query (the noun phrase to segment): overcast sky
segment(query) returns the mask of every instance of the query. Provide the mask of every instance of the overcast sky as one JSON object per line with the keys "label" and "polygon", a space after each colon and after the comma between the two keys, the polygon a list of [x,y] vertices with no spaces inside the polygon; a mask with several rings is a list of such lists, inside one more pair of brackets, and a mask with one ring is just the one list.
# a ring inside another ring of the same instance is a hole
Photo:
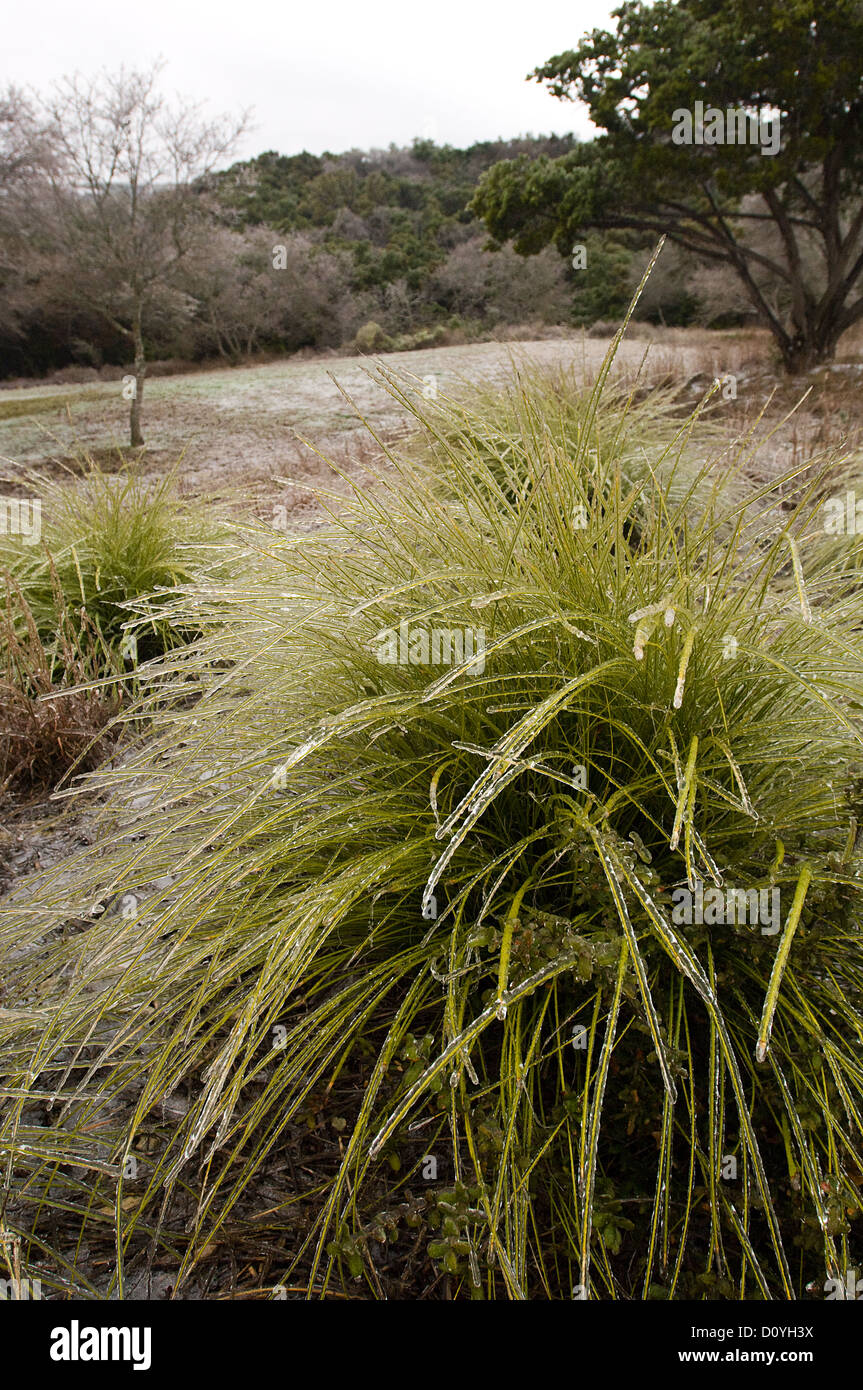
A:
{"label": "overcast sky", "polygon": [[145,0],[142,4],[110,0],[38,0],[37,5],[17,5],[3,18],[2,80],[44,91],[65,74],[145,65],[162,55],[168,62],[162,81],[165,90],[205,103],[209,115],[253,106],[254,127],[238,152],[243,158],[269,148],[286,153],[407,145],[417,135],[460,146],[484,139],[574,131],[587,137],[592,131],[582,107],[553,99],[538,84],[524,80],[528,72],[554,55],[575,46],[585,30],[609,26],[609,0],[426,0],[222,0]]}

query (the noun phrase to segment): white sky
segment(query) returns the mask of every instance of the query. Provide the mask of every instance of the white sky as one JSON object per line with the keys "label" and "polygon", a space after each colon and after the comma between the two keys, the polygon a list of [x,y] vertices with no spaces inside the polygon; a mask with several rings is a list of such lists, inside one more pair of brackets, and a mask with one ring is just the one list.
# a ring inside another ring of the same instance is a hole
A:
{"label": "white sky", "polygon": [[202,103],[210,115],[252,106],[254,128],[237,151],[242,158],[271,148],[287,154],[403,145],[422,135],[457,146],[501,136],[574,132],[586,137],[592,132],[583,107],[554,99],[536,83],[524,81],[528,72],[554,55],[576,46],[585,30],[608,26],[614,0],[363,0],[125,0],[40,0],[34,5],[15,6],[3,19],[0,81],[47,91],[56,79],[78,71],[90,77],[103,68],[145,66],[160,55],[168,61],[161,81],[164,89]]}

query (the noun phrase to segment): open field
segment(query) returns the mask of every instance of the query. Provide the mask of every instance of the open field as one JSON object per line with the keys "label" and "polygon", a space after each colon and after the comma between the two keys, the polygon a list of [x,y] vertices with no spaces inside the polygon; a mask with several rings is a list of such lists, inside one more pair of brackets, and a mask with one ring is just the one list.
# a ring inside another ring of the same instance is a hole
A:
{"label": "open field", "polygon": [[[596,373],[608,342],[579,335],[572,338],[462,346],[383,355],[379,358],[335,357],[213,370],[147,380],[144,401],[145,448],[136,466],[146,474],[161,474],[182,458],[180,473],[184,493],[228,498],[265,516],[274,505],[287,504],[297,525],[316,512],[316,502],[305,493],[285,494],[275,480],[282,477],[304,484],[333,483],[332,474],[300,440],[305,439],[342,468],[353,471],[375,446],[358,413],[386,443],[404,431],[405,414],[369,375],[375,361],[416,378],[418,392],[432,376],[441,393],[457,393],[464,384],[503,382],[519,362],[549,367],[573,365],[586,380]],[[717,375],[737,374],[737,400],[726,402],[725,415],[730,435],[745,428],[777,390],[767,416],[779,418],[813,385],[813,380],[780,381],[772,370],[766,336],[756,331],[663,330],[637,324],[619,350],[615,371],[631,378],[641,369],[644,380],[691,384],[685,400],[693,404]],[[9,482],[15,466],[79,471],[81,455],[89,452],[103,468],[117,467],[120,457],[135,457],[127,447],[128,407],[118,382],[83,387],[37,386],[0,392],[0,457]],[[855,339],[837,356],[838,370],[815,373],[813,396],[771,443],[771,466],[781,470],[801,451],[821,448],[857,431],[857,385],[863,364]]]}
{"label": "open field", "polygon": [[[511,373],[513,363],[526,360],[546,366],[574,363],[587,376],[598,369],[608,345],[605,341],[582,337],[510,344],[490,343],[383,355],[376,359],[345,357],[221,369],[147,381],[144,399],[146,449],[142,462],[145,472],[160,472],[181,458],[184,489],[211,496],[240,487],[255,496],[277,475],[305,476],[317,466],[296,436],[303,436],[325,452],[332,449],[339,464],[368,448],[368,437],[357,412],[385,439],[393,438],[404,424],[404,414],[368,374],[374,360],[419,379],[434,376],[440,392],[456,392],[462,384],[502,381]],[[105,467],[113,450],[126,453],[128,405],[122,400],[120,382],[82,388],[44,387],[0,391],[0,453],[5,459],[40,468],[59,463],[74,467],[76,453],[93,451]],[[763,362],[765,345],[762,335],[656,331],[647,357],[649,373],[689,379],[695,375],[739,370],[746,362],[750,373]],[[618,359],[620,370],[636,372],[649,342],[646,336],[622,343]],[[354,410],[338,387],[353,399]]]}

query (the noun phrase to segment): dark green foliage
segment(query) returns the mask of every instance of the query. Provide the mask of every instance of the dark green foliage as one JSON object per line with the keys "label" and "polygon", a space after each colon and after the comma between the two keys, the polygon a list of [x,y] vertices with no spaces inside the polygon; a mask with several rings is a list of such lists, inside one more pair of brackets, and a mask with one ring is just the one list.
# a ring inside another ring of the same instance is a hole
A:
{"label": "dark green foliage", "polygon": [[[402,278],[413,292],[422,288],[432,270],[445,261],[449,249],[482,229],[467,209],[482,174],[503,157],[519,152],[557,156],[572,148],[575,140],[570,136],[479,143],[464,150],[417,140],[411,148],[380,151],[286,157],[270,152],[234,166],[210,182],[219,202],[245,225],[265,224],[281,232],[306,231],[320,233],[325,247],[352,252],[355,290],[381,288]],[[619,311],[608,303],[602,312],[610,315]]]}
{"label": "dark green foliage", "polygon": [[[573,50],[553,57],[532,75],[559,97],[583,100],[602,135],[559,156],[522,154],[488,171],[471,206],[500,242],[513,238],[517,248],[532,253],[552,241],[563,253],[590,228],[665,233],[696,255],[728,264],[738,276],[761,322],[772,331],[788,371],[804,370],[832,356],[840,335],[863,316],[863,219],[860,215],[860,176],[863,169],[863,83],[858,56],[863,40],[863,10],[857,0],[802,0],[790,7],[782,0],[657,0],[656,4],[626,3],[614,12],[616,30],[594,30]],[[767,129],[757,141],[675,142],[672,135],[679,111],[693,112],[697,101],[717,110],[744,109],[779,121],[779,145],[766,154]]]}

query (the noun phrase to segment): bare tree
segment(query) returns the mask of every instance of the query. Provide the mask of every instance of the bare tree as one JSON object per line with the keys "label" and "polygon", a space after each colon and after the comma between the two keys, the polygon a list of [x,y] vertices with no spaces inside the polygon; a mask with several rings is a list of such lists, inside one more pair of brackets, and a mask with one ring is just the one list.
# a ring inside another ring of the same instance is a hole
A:
{"label": "bare tree", "polygon": [[214,348],[224,357],[236,360],[244,353],[251,355],[266,339],[278,339],[283,310],[279,301],[280,281],[273,267],[273,247],[280,240],[279,234],[262,227],[242,232],[215,225],[205,244],[189,258],[183,282],[195,306],[195,318],[208,348]]}
{"label": "bare tree", "polygon": [[173,296],[181,297],[180,271],[207,226],[205,202],[198,182],[232,151],[247,124],[246,114],[234,121],[225,116],[209,122],[201,119],[198,108],[187,103],[169,104],[156,87],[163,64],[159,61],[148,70],[107,74],[87,83],[77,76],[62,83],[47,106],[48,129],[58,159],[52,182],[59,235],[75,265],[74,296],[97,310],[132,343],[135,384],[130,413],[131,447],[142,445],[141,413],[146,365],[144,330],[147,314]]}
{"label": "bare tree", "polygon": [[22,240],[21,213],[31,199],[33,185],[49,168],[51,161],[50,147],[41,130],[33,102],[22,90],[10,85],[0,95],[0,273],[17,269],[16,259],[11,252],[14,245]]}
{"label": "bare tree", "polygon": [[53,164],[53,151],[40,122],[34,102],[22,89],[9,85],[0,95],[0,199],[5,200],[11,191],[36,174],[43,173]]}
{"label": "bare tree", "polygon": [[563,261],[556,252],[547,247],[531,260],[520,256],[506,246],[496,253],[484,250],[484,237],[475,237],[451,249],[446,261],[433,272],[429,284],[430,295],[451,312],[465,316],[512,324],[530,321],[556,322],[568,309],[571,302]]}

